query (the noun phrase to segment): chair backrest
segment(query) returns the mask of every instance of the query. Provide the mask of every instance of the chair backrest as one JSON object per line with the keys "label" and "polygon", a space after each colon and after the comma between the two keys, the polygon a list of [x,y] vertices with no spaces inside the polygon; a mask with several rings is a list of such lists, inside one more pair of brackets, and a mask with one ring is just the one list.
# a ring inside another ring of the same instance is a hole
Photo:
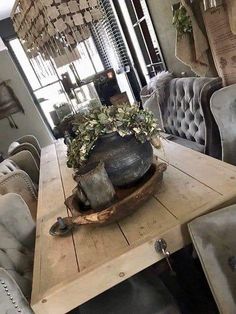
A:
{"label": "chair backrest", "polygon": [[28,143],[34,146],[38,152],[39,156],[41,155],[41,147],[36,137],[32,135],[25,135],[15,141],[21,144]]}
{"label": "chair backrest", "polygon": [[205,146],[205,152],[211,155],[209,145],[214,144],[220,146],[219,132],[213,116],[210,110],[210,98],[214,91],[218,89],[222,86],[221,80],[218,78],[203,78],[189,77],[187,78],[177,78],[173,79],[166,85],[164,101],[160,105],[163,118],[164,127],[166,132],[180,137],[200,144]]}
{"label": "chair backrest", "polygon": [[8,152],[9,156],[13,156],[18,153],[25,150],[29,151],[32,155],[39,169],[40,165],[40,156],[37,149],[36,150],[35,146],[29,143],[22,143],[15,147],[10,151]]}
{"label": "chair backrest", "polygon": [[206,215],[197,218],[189,223],[189,233],[192,239],[193,244],[199,257],[203,269],[219,310],[219,313],[225,314],[236,313],[235,275],[234,266],[235,266],[236,242],[235,236],[236,222],[236,204],[228,207],[218,210]]}
{"label": "chair backrest", "polygon": [[229,86],[225,87],[217,91],[212,95],[211,102],[211,109],[219,128],[220,132],[222,148],[222,160],[231,164],[236,165],[236,84]]}
{"label": "chair backrest", "polygon": [[[0,163],[0,196],[5,195],[9,193],[15,193],[20,195],[24,200],[30,209],[32,217],[36,220],[37,210],[37,187],[32,183],[31,177],[37,181],[38,177],[37,169],[32,173],[28,175],[25,171],[21,170],[15,162],[9,159],[7,159]],[[23,156],[27,156],[24,153]],[[30,159],[28,163],[30,165]],[[29,167],[32,168],[33,170],[33,167]]]}
{"label": "chair backrest", "polygon": [[4,161],[0,163],[0,177],[3,176],[4,176],[19,169],[19,167],[11,160],[8,159],[4,160]]}
{"label": "chair backrest", "polygon": [[35,239],[35,224],[32,218],[29,210],[26,204],[19,195],[10,193],[0,197],[0,267],[8,271],[17,283],[26,297],[30,297],[33,263],[33,255]]}
{"label": "chair backrest", "polygon": [[[39,182],[39,168],[36,161],[31,153],[27,150],[23,150],[18,153],[14,154],[15,155],[9,157],[8,160],[10,160],[14,162],[14,164],[18,166],[19,168],[20,169],[26,172],[30,177],[35,186],[37,186]],[[1,164],[0,162],[0,166],[1,168]]]}

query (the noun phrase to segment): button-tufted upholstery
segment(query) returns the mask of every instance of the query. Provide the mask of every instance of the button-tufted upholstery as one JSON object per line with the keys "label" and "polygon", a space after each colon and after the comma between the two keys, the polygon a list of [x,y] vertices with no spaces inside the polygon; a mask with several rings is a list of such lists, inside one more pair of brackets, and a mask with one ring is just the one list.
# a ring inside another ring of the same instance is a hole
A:
{"label": "button-tufted upholstery", "polygon": [[36,219],[37,207],[37,189],[39,177],[39,170],[36,162],[32,155],[29,151],[22,151],[12,156],[0,163],[0,194],[4,195],[8,193],[15,193],[21,195],[21,196],[27,204],[31,212],[33,218]]}
{"label": "button-tufted upholstery", "polygon": [[35,235],[35,223],[34,223],[27,205],[19,195],[10,193],[0,197],[0,299],[1,303],[0,308],[0,313],[17,313],[18,310],[11,301],[10,296],[6,293],[10,293],[12,297],[14,297],[16,303],[21,309],[24,308],[23,313],[32,313],[25,299],[30,299],[32,284],[33,258]]}
{"label": "button-tufted upholstery", "polygon": [[170,139],[175,141],[180,144],[184,145],[196,150],[210,155],[219,159],[221,155],[221,149],[219,131],[216,124],[210,109],[210,98],[214,91],[221,87],[221,80],[218,78],[200,78],[190,77],[188,78],[177,78],[173,79],[166,85],[164,102],[160,103],[165,131],[173,136]]}

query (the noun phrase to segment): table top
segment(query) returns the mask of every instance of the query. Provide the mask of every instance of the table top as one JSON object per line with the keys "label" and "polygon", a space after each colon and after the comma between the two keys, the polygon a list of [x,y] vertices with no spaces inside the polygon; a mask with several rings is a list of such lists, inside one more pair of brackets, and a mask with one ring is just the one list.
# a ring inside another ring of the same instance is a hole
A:
{"label": "table top", "polygon": [[62,141],[58,141],[51,145],[42,149],[38,205],[35,256],[31,305],[36,314],[44,314],[65,313],[160,260],[164,257],[155,251],[154,246],[155,242],[161,238],[166,240],[169,252],[174,252],[191,242],[187,230],[187,223],[196,217],[208,212],[231,204],[236,203],[236,167],[212,158],[166,140],[162,140],[163,148],[154,152],[161,160],[169,164],[161,187],[139,210],[132,215],[116,223],[106,226],[81,226],[70,235],[63,238],[54,238],[49,235],[49,229],[59,216],[64,217],[69,214],[64,204],[65,198],[71,195],[72,191],[76,184],[72,178],[72,170],[66,167],[66,148]]}

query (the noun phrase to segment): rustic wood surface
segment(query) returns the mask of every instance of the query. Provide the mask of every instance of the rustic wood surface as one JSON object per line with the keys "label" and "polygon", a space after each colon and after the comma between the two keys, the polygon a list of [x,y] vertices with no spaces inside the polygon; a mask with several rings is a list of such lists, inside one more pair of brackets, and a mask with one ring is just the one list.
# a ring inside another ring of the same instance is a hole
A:
{"label": "rustic wood surface", "polygon": [[[130,215],[134,212],[137,211],[142,204],[161,188],[163,177],[163,172],[166,171],[167,167],[166,163],[153,163],[149,170],[146,174],[141,181],[138,182],[135,186],[127,187],[126,189],[117,187],[115,191],[116,197],[110,205],[100,211],[89,210],[85,213],[81,208],[81,204],[79,204],[77,195],[73,195],[66,199],[65,203],[72,215],[73,219],[66,217],[66,221],[67,226],[70,224],[84,225],[87,224],[97,224],[97,225],[113,223],[122,219]],[[95,189],[94,193],[97,191]]]}
{"label": "rustic wood surface", "polygon": [[187,222],[200,215],[236,202],[236,167],[196,152],[168,141],[162,140],[163,148],[155,152],[161,159],[169,164],[168,168],[164,175],[162,188],[132,215],[116,223],[106,226],[82,226],[65,238],[55,238],[49,235],[49,229],[59,216],[64,217],[70,213],[63,204],[65,200],[71,193],[76,184],[72,178],[72,171],[66,167],[66,148],[61,141],[42,149],[37,224],[37,233],[34,268],[32,297],[31,304],[36,314],[56,314],[65,313],[142,270],[163,258],[162,254],[157,254],[154,249],[155,241],[161,238],[166,240],[169,252],[174,252],[188,244],[190,240],[187,229]]}

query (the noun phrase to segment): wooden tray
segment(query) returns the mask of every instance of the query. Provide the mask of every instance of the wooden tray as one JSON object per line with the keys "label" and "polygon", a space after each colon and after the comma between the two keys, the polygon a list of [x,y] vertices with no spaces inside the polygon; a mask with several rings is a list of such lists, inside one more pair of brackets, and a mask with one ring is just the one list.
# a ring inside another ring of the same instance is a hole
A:
{"label": "wooden tray", "polygon": [[98,212],[94,212],[93,210],[84,211],[80,205],[78,201],[74,195],[73,195],[66,199],[65,204],[68,207],[72,214],[72,220],[74,224],[84,225],[85,224],[98,224],[98,225],[111,223],[118,220],[123,218],[131,214],[138,209],[141,204],[143,203],[160,188],[162,182],[163,176],[163,172],[167,169],[167,165],[164,163],[157,164],[153,164],[147,173],[135,186],[124,188],[116,188],[116,195],[117,197],[113,204],[107,208]]}

